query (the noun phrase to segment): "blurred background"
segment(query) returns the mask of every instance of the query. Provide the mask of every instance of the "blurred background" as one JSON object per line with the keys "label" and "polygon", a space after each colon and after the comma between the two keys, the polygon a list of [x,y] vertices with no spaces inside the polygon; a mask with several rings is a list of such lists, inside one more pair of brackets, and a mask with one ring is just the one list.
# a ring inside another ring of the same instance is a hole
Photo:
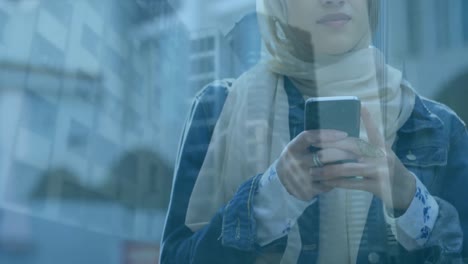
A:
{"label": "blurred background", "polygon": [[[160,241],[171,188],[174,164],[180,135],[193,97],[206,84],[216,79],[237,77],[260,59],[260,42],[255,13],[255,0],[0,0],[0,263],[157,263]],[[389,63],[403,70],[406,77],[422,95],[448,104],[467,122],[468,107],[465,102],[468,86],[468,0],[382,0],[381,21],[374,43],[387,55]]]}

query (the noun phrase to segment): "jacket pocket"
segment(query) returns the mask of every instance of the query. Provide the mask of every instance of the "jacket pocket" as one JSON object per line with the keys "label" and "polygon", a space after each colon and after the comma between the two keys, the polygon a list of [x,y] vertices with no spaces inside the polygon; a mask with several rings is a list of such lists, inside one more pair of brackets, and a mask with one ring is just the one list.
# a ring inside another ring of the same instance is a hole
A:
{"label": "jacket pocket", "polygon": [[396,151],[396,154],[402,163],[406,166],[424,167],[439,166],[445,166],[447,163],[447,158],[448,152],[447,147],[433,146],[410,147],[405,148],[401,148]]}

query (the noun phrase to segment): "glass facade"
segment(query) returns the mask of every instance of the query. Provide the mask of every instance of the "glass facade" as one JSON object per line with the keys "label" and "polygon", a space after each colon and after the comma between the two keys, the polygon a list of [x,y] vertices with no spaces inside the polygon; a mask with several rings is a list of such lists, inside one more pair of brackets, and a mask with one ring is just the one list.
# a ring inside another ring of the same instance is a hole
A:
{"label": "glass facade", "polygon": [[467,3],[464,1],[462,1],[461,15],[463,18],[462,26],[463,28],[463,36],[466,44],[468,41],[468,19],[466,16],[466,12],[468,12],[468,3]]}
{"label": "glass facade", "polygon": [[[0,263],[36,264],[61,263],[113,263],[120,264],[143,263],[159,263],[162,237],[173,185],[179,158],[178,153],[194,99],[211,82],[228,78],[237,78],[254,67],[264,55],[254,0],[218,1],[206,0],[0,0]],[[448,105],[467,123],[468,119],[467,95],[468,87],[468,0],[382,0],[374,44],[400,69],[420,94]],[[381,234],[397,244],[388,230]],[[377,216],[370,216],[370,222],[382,220]]]}

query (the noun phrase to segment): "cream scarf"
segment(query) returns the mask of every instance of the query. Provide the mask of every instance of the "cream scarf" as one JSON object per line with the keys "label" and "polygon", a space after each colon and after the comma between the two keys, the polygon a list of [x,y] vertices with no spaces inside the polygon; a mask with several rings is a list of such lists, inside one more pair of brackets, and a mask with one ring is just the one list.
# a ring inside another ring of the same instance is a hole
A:
{"label": "cream scarf", "polygon": [[[239,186],[251,177],[263,172],[277,159],[284,148],[290,141],[288,112],[289,113],[288,99],[284,87],[284,75],[291,76],[305,97],[309,91],[306,84],[312,82],[316,83],[315,92],[317,96],[351,95],[358,96],[363,104],[372,112],[375,123],[379,125],[388,143],[392,143],[398,130],[410,116],[414,103],[414,92],[402,86],[402,73],[385,64],[382,55],[374,48],[361,49],[350,53],[334,63],[324,67],[310,67],[314,64],[302,62],[285,50],[279,51],[281,39],[272,36],[259,22],[267,53],[263,61],[237,79],[233,84],[216,125],[204,162],[200,171],[189,202],[185,223],[191,230],[196,231],[207,225],[219,209],[230,201]],[[348,215],[346,208],[350,206],[348,197],[361,197],[364,201],[364,210],[358,214],[367,216],[367,211],[372,195],[357,191],[336,189],[324,195],[320,203],[321,217],[319,263],[355,263],[364,224],[359,224],[351,228],[348,220],[353,218]],[[301,243],[298,226],[294,225],[288,236],[288,245],[280,263],[295,263],[300,253]],[[257,0],[257,9],[262,12],[271,12],[281,10],[281,0]],[[336,219],[335,223],[324,218],[327,214]],[[365,131],[361,130],[361,137],[367,139]],[[336,254],[338,245],[343,254]],[[345,236],[332,238],[344,232]],[[249,214],[253,213],[252,208],[247,208]],[[335,230],[335,233],[327,233],[327,230]],[[357,245],[351,241],[358,241]]]}

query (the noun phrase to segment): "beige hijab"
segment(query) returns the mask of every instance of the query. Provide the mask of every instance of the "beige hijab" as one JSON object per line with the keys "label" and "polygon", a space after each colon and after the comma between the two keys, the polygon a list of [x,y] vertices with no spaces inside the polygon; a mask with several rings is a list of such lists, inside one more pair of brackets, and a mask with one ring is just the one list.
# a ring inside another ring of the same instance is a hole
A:
{"label": "beige hijab", "polygon": [[[402,86],[402,73],[385,64],[381,53],[373,47],[356,50],[342,56],[333,63],[320,67],[313,63],[300,60],[310,52],[287,28],[287,21],[285,0],[257,0],[260,29],[264,44],[264,57],[260,63],[237,79],[233,84],[216,125],[204,162],[200,171],[189,202],[185,223],[191,230],[196,231],[207,225],[219,209],[230,201],[241,184],[250,178],[265,171],[279,156],[284,148],[291,140],[289,130],[289,109],[288,100],[284,87],[284,76],[290,76],[305,97],[312,95],[319,96],[350,95],[358,96],[374,115],[374,120],[380,127],[388,142],[392,143],[398,130],[410,116],[414,103],[414,94],[411,89]],[[363,224],[350,228],[349,219],[346,208],[351,206],[348,197],[362,196],[366,205],[360,214],[366,215],[372,195],[362,192],[337,189],[323,195],[320,204],[321,218],[321,233],[326,234],[320,236],[319,263],[355,263],[359,244],[350,243],[350,239],[359,241],[362,234]],[[301,249],[301,243],[298,226],[294,224],[288,236],[288,244],[280,263],[296,263]],[[342,256],[336,256],[330,252],[336,252],[336,246],[343,250]],[[331,214],[337,220],[333,223],[324,217]],[[361,131],[361,137],[367,139],[366,131]],[[334,238],[341,233],[345,233],[345,237]],[[252,208],[247,208],[249,214],[253,213]],[[329,234],[327,230],[336,230]]]}

